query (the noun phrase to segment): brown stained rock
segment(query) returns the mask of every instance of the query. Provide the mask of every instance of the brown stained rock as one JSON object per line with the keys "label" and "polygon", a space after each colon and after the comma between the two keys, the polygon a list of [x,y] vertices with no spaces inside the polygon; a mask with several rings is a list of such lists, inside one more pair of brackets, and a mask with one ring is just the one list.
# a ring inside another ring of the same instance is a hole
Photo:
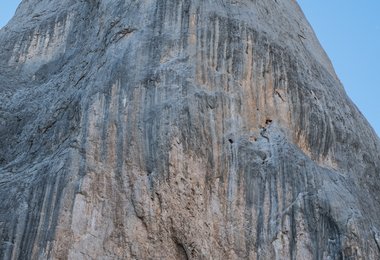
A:
{"label": "brown stained rock", "polygon": [[0,33],[0,258],[5,259],[380,259],[380,227],[380,141],[365,119],[346,95],[328,59],[296,2],[291,0],[192,1],[188,0],[114,1],[24,0],[11,21]]}

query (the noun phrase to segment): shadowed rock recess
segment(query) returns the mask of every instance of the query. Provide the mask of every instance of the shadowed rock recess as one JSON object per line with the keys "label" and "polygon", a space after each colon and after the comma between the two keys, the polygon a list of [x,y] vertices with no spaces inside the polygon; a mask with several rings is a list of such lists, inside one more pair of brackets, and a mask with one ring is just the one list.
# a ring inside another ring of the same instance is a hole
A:
{"label": "shadowed rock recess", "polygon": [[363,116],[347,96],[331,65],[297,3],[292,0],[23,0],[11,21],[0,32],[0,259],[380,259],[380,141]]}

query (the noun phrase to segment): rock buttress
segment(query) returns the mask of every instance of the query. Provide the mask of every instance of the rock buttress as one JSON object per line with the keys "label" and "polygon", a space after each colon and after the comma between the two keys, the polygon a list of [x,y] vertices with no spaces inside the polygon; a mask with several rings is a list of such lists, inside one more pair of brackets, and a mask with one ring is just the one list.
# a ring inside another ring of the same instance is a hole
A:
{"label": "rock buttress", "polygon": [[23,1],[9,24],[0,31],[0,134],[0,257],[6,259],[315,259],[376,259],[380,257],[379,139],[344,91],[328,59],[295,1],[288,0],[192,1],[188,0],[106,1],[30,1]]}

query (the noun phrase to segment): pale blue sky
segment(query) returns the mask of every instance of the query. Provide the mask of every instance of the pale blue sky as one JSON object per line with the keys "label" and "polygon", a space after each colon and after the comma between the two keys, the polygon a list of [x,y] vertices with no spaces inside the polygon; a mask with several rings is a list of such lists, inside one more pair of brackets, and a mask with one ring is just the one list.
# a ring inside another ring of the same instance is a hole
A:
{"label": "pale blue sky", "polygon": [[365,1],[349,0],[297,0],[317,35],[322,45],[329,56],[339,77],[345,88],[348,94],[376,131],[380,136],[380,0],[369,0]]}
{"label": "pale blue sky", "polygon": [[13,15],[14,14],[17,7],[21,1],[19,0],[0,0],[0,28],[4,26],[10,19]]}
{"label": "pale blue sky", "polygon": [[[369,0],[361,2],[356,0],[298,0],[308,19],[315,31],[318,37],[333,63],[337,73],[350,97],[369,121],[380,136],[380,42],[380,0]],[[0,0],[0,27],[4,26],[14,13],[17,6],[20,0]]]}

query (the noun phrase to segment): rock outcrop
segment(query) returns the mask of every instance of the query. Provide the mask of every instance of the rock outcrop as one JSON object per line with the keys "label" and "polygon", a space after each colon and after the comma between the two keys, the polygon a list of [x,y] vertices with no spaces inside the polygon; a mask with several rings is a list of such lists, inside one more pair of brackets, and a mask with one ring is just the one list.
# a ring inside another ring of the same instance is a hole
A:
{"label": "rock outcrop", "polygon": [[55,0],[23,0],[14,17],[0,33],[0,259],[380,259],[380,140],[347,96],[330,63],[295,0]]}

